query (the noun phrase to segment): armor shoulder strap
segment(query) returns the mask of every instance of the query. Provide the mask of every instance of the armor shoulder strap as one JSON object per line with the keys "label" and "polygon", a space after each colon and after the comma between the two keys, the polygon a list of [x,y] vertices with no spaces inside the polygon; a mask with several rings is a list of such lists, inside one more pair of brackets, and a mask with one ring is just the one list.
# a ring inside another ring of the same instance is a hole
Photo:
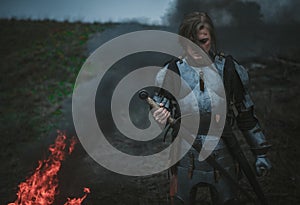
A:
{"label": "armor shoulder strap", "polygon": [[232,56],[228,55],[225,62],[224,69],[224,76],[223,78],[226,95],[227,99],[230,99],[230,102],[238,104],[243,103],[244,107],[249,108],[254,105],[253,104],[253,103],[250,96],[249,89],[249,76],[247,70],[235,60]]}
{"label": "armor shoulder strap", "polygon": [[232,56],[229,55],[225,57],[225,61],[223,71],[223,79],[224,85],[227,101],[229,103],[233,101],[234,95],[234,88],[233,84],[234,80],[234,70],[235,72],[234,64]]}
{"label": "armor shoulder strap", "polygon": [[182,60],[179,58],[172,58],[172,59],[166,62],[158,73],[157,72],[155,84],[158,87],[163,87],[164,82],[167,75],[168,70],[170,70],[178,74],[180,73],[176,63],[180,60]]}
{"label": "armor shoulder strap", "polygon": [[230,55],[229,55],[225,57],[225,63],[223,73],[223,78],[226,95],[228,103],[241,103],[244,101],[245,97],[248,93],[248,74],[245,68],[238,64],[236,60]]}
{"label": "armor shoulder strap", "polygon": [[182,59],[180,58],[173,58],[165,64],[165,66],[167,65],[168,70],[170,70],[178,74],[180,74],[177,64],[178,60],[180,62],[182,62]]}
{"label": "armor shoulder strap", "polygon": [[[165,65],[159,74],[160,79],[160,83],[157,85],[160,87],[171,87],[174,89],[172,90],[178,91],[180,90],[181,82],[179,82],[173,79],[172,76],[173,75],[168,75],[168,72],[174,72],[179,75],[180,75],[180,72],[177,65],[177,62],[182,61],[180,58],[173,58],[165,64]],[[170,99],[173,97],[169,95],[171,94],[170,93],[161,88],[160,90],[159,88],[159,94],[164,96]],[[176,95],[179,93],[173,93]]]}
{"label": "armor shoulder strap", "polygon": [[249,108],[253,106],[253,102],[250,96],[249,85],[249,76],[248,72],[245,67],[240,64],[236,61],[234,59],[235,70],[238,75],[239,79],[242,84],[243,88],[243,103],[245,107],[245,108]]}
{"label": "armor shoulder strap", "polygon": [[245,88],[248,88],[249,86],[249,77],[248,72],[245,67],[240,64],[235,60],[233,59],[235,69],[239,76],[239,77]]}

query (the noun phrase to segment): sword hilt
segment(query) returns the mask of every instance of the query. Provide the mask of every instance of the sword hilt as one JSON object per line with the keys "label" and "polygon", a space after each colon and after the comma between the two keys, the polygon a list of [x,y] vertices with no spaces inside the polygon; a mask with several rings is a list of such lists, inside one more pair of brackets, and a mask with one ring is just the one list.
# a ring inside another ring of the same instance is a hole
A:
{"label": "sword hilt", "polygon": [[[140,91],[139,92],[139,97],[143,100],[144,100],[149,104],[151,108],[156,109],[158,109],[162,106],[159,106],[150,96],[149,98],[149,94],[146,90],[142,90]],[[175,120],[175,119],[170,116],[167,120],[168,123],[172,125],[174,124]]]}

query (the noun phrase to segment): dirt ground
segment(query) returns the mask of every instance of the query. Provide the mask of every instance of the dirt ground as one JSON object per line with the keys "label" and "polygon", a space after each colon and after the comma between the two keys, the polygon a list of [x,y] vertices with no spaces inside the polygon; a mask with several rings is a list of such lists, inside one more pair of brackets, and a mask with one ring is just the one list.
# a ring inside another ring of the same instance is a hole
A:
{"label": "dirt ground", "polygon": [[[19,183],[32,174],[37,165],[37,161],[48,156],[47,147],[54,142],[57,129],[65,131],[68,137],[76,136],[73,126],[71,112],[71,100],[70,96],[77,73],[86,57],[86,47],[90,34],[102,31],[107,25],[94,25],[47,22],[1,21],[1,42],[1,101],[1,131],[0,146],[1,150],[0,187],[0,205],[15,201]],[[300,57],[293,53],[279,56],[265,56],[258,58],[249,58],[240,62],[248,68],[251,79],[251,86],[252,96],[256,106],[256,113],[267,137],[273,146],[269,154],[273,167],[269,176],[258,179],[262,185],[270,204],[300,204],[300,189],[299,185],[300,159],[299,119],[300,87]],[[59,193],[56,198],[55,204],[63,204],[68,197],[79,197],[83,195],[82,187],[89,187],[91,192],[82,204],[131,204],[148,205],[168,204],[168,176],[166,172],[144,177],[129,177],[114,173],[102,167],[90,158],[80,144],[76,145],[74,153],[64,161],[59,176]],[[199,204],[210,204],[207,198],[207,190],[202,190],[199,199]],[[242,183],[244,187],[249,188],[248,184]],[[245,152],[250,153],[244,144]],[[244,204],[252,204],[247,202],[243,198]]]}

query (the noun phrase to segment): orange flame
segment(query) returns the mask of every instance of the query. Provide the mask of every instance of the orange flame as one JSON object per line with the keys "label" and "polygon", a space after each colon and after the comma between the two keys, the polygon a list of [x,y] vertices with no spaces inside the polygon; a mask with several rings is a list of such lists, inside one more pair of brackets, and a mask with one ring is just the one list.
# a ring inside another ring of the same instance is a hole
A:
{"label": "orange flame", "polygon": [[[32,176],[28,178],[25,182],[23,182],[18,186],[19,190],[17,194],[17,198],[15,202],[7,205],[49,205],[53,204],[55,197],[58,193],[58,179],[57,175],[59,171],[61,166],[61,162],[66,158],[66,154],[71,154],[74,149],[77,140],[73,137],[70,141],[70,145],[67,153],[65,150],[66,146],[66,136],[62,133],[58,131],[58,135],[53,145],[50,145],[49,150],[51,153],[48,159],[38,161],[39,164]],[[89,188],[84,188],[85,195],[83,197],[76,199],[69,199],[64,205],[80,205],[82,201],[86,198],[88,193],[90,193]]]}
{"label": "orange flame", "polygon": [[81,202],[88,196],[86,195],[90,193],[90,189],[88,188],[84,188],[84,192],[86,193],[83,197],[76,199],[77,198],[73,199],[68,198],[68,201],[63,205],[81,205]]}

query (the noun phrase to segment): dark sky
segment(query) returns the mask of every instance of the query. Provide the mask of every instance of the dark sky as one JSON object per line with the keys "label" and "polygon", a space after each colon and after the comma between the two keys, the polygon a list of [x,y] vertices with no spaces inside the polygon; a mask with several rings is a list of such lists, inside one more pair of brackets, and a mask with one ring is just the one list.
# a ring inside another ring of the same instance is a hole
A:
{"label": "dark sky", "polygon": [[184,14],[194,10],[208,12],[212,17],[216,25],[239,24],[245,20],[250,23],[260,21],[265,23],[282,24],[300,22],[300,0],[0,0],[0,18],[9,18],[13,17],[20,18],[43,19],[69,20],[70,21],[79,20],[87,22],[100,21],[100,22],[111,21],[126,21],[134,19],[144,23],[157,24],[166,23],[164,24],[180,22]]}
{"label": "dark sky", "polygon": [[135,19],[148,23],[161,24],[161,19],[169,5],[170,0],[0,0],[0,18],[8,18],[15,17],[20,18],[43,19],[47,18],[49,19],[77,21],[78,20],[88,22],[99,21],[103,22],[108,21],[123,21]]}

